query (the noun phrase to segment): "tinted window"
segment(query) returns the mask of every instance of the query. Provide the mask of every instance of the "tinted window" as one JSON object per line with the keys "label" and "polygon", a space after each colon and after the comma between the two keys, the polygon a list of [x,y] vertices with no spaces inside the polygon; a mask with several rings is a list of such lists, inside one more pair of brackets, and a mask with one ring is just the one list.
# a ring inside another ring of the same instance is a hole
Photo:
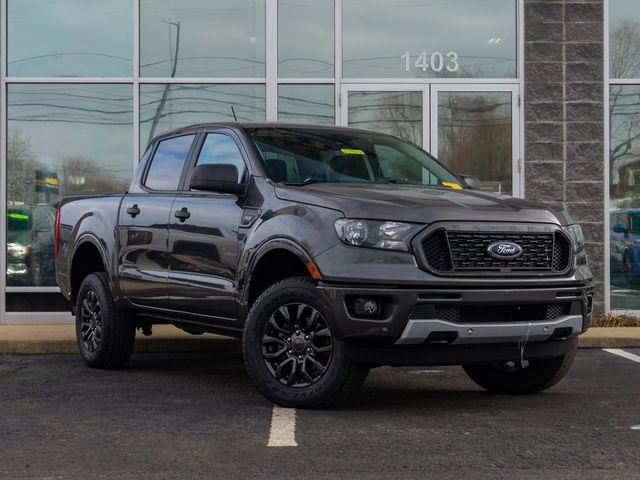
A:
{"label": "tinted window", "polygon": [[140,88],[140,139],[142,143],[150,142],[158,133],[194,124],[236,120],[242,122],[265,121],[265,85],[253,85],[193,84],[142,84]]}
{"label": "tinted window", "polygon": [[126,77],[132,75],[132,45],[133,41],[132,20],[132,0],[64,0],[60,1],[42,0],[13,0],[8,2],[8,44],[8,75],[13,76],[63,76]]}
{"label": "tinted window", "polygon": [[213,133],[208,134],[200,152],[196,165],[211,164],[231,164],[236,166],[238,170],[238,182],[242,177],[246,167],[239,149],[234,140],[229,136],[222,134]]}
{"label": "tinted window", "polygon": [[265,26],[265,0],[140,0],[140,75],[147,77],[263,77],[265,73]]}
{"label": "tinted window", "polygon": [[178,137],[167,139],[160,142],[152,161],[145,183],[148,188],[155,190],[177,190],[183,166],[186,159],[194,137],[194,135],[187,135]]}
{"label": "tinted window", "polygon": [[[83,192],[125,192],[129,186],[132,173],[132,135],[133,111],[132,86],[123,84],[33,84],[10,84],[7,88],[7,137],[2,139],[2,146],[7,148],[6,177],[0,178],[1,183],[6,181],[8,207],[7,246],[0,246],[0,255],[5,255],[4,249],[8,248],[6,275],[8,286],[55,286],[54,244],[51,233],[53,205],[66,195]],[[49,4],[66,5],[72,2],[50,2],[45,4],[48,11]]]}
{"label": "tinted window", "polygon": [[432,77],[465,78],[496,78],[516,76],[517,28],[517,2],[513,0],[409,1],[387,0],[343,0],[343,77],[421,78]]}

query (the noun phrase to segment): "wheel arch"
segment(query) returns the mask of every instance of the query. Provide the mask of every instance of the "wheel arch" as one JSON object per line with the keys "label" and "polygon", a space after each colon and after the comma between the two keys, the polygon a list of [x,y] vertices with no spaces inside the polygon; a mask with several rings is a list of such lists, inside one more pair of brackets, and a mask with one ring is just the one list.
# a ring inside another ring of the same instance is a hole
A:
{"label": "wheel arch", "polygon": [[[109,264],[106,259],[106,253],[103,247],[97,239],[91,235],[84,235],[79,240],[74,249],[70,265],[71,301],[74,306],[77,299],[77,295],[83,280],[88,275],[95,272],[102,271],[106,272],[108,277],[111,277],[108,267]],[[109,285],[110,289],[113,286]]]}
{"label": "wheel arch", "polygon": [[314,262],[304,248],[294,241],[286,238],[277,238],[265,242],[257,251],[251,260],[245,274],[241,297],[242,303],[246,314],[262,291],[277,282],[286,278],[303,276],[319,280],[321,276]]}

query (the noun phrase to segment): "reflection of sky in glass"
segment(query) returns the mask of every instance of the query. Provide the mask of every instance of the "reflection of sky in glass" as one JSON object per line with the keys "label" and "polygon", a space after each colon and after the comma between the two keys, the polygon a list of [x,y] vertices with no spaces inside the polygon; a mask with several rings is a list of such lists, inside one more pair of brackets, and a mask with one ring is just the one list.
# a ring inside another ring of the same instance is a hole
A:
{"label": "reflection of sky in glass", "polygon": [[[40,169],[56,172],[61,180],[61,189],[70,188],[76,191],[85,189],[119,188],[128,186],[132,171],[132,93],[130,85],[113,85],[93,84],[89,85],[63,84],[56,85],[38,84],[18,85],[8,85],[8,160],[14,170],[14,179],[22,174],[27,182],[33,182],[33,170]],[[31,191],[21,194],[30,197]],[[9,188],[9,198],[13,195]],[[15,189],[23,189],[17,185]]]}
{"label": "reflection of sky in glass", "polygon": [[[444,76],[467,77],[514,77],[516,73],[516,0],[343,0],[343,72],[346,77],[424,77]],[[427,51],[429,60],[433,52],[458,52],[460,69],[454,74],[443,68],[439,75],[429,68],[425,71],[414,67],[415,62],[422,51]],[[410,71],[405,71],[405,61],[401,57],[405,51],[411,52]]]}
{"label": "reflection of sky in glass", "polygon": [[174,84],[169,86],[165,103],[162,99],[166,86],[159,84],[140,86],[140,137],[142,147],[148,143],[150,134],[153,130],[154,136],[163,132],[197,123],[204,123],[220,121],[234,121],[234,110],[238,121],[260,121],[265,119],[265,85],[200,85],[192,84],[188,85]]}
{"label": "reflection of sky in glass", "polygon": [[107,2],[100,0],[8,0],[8,76],[132,76],[132,5],[130,0],[111,0]]}
{"label": "reflection of sky in glass", "polygon": [[195,135],[185,135],[179,137],[171,138],[160,142],[152,160],[144,185],[153,190],[177,190],[177,189],[184,163]]}
{"label": "reflection of sky in glass", "polygon": [[610,68],[610,78],[640,78],[640,5],[638,0],[611,0],[609,4]]}
{"label": "reflection of sky in glass", "polygon": [[236,166],[238,170],[238,181],[241,179],[244,172],[245,166],[242,156],[234,140],[227,135],[226,134],[208,134],[198,157],[197,165],[210,164],[231,164]]}
{"label": "reflection of sky in glass", "polygon": [[313,78],[333,77],[334,73],[334,0],[280,0],[278,4],[278,77]]}
{"label": "reflection of sky in glass", "polygon": [[[141,0],[140,26],[141,34],[141,75],[151,77],[263,77],[265,73],[265,0],[180,0]],[[175,65],[176,74],[171,75]]]}
{"label": "reflection of sky in glass", "polygon": [[278,90],[278,117],[279,121],[298,123],[329,124],[334,124],[335,111],[334,108],[334,85],[279,85]]}

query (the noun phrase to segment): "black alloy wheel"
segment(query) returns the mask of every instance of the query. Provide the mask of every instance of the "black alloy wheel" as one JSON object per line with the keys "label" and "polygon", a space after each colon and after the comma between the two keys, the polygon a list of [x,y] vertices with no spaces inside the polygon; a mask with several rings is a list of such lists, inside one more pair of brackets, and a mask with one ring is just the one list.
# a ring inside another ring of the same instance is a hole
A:
{"label": "black alloy wheel", "polygon": [[295,277],[279,281],[265,290],[252,305],[246,320],[243,338],[243,354],[248,373],[258,389],[266,398],[283,407],[304,408],[321,408],[335,405],[347,400],[360,386],[368,374],[368,367],[355,362],[349,357],[347,344],[336,337],[336,321],[334,307],[312,279],[305,277]]}
{"label": "black alloy wheel", "polygon": [[76,332],[78,347],[82,358],[90,367],[99,368],[115,368],[123,366],[129,359],[133,350],[135,338],[135,324],[133,318],[123,311],[116,307],[111,293],[107,274],[103,272],[95,272],[87,276],[83,281],[78,291],[76,305]]}
{"label": "black alloy wheel", "polygon": [[262,353],[264,361],[269,371],[277,380],[285,385],[295,388],[306,387],[319,381],[326,372],[332,359],[334,345],[330,329],[325,319],[316,309],[309,305],[302,303],[290,303],[279,308],[273,312],[264,326],[262,340]]}
{"label": "black alloy wheel", "polygon": [[81,300],[81,306],[79,312],[81,321],[80,328],[80,340],[84,349],[89,352],[94,353],[102,341],[102,307],[99,299],[94,290],[86,290],[84,296]]}

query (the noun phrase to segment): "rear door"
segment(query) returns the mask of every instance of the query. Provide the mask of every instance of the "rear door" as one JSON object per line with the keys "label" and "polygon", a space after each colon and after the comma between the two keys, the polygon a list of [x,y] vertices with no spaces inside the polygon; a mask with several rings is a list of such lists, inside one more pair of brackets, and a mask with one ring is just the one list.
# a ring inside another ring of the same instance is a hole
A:
{"label": "rear door", "polygon": [[[169,244],[170,256],[169,295],[172,306],[184,312],[234,321],[236,316],[236,275],[238,259],[238,229],[242,212],[242,200],[239,196],[232,194],[185,190],[176,197],[170,218]],[[232,131],[223,129],[207,133],[203,140],[194,166],[205,164],[234,164],[238,168],[239,180],[248,175],[245,159],[239,143]]]}
{"label": "rear door", "polygon": [[136,305],[162,308],[167,306],[167,281],[169,265],[168,246],[168,226],[171,209],[179,187],[182,173],[196,136],[194,133],[165,139],[158,142],[147,170],[141,178],[141,188],[124,196],[121,206],[119,222],[119,240],[118,271],[119,283],[122,294]]}

